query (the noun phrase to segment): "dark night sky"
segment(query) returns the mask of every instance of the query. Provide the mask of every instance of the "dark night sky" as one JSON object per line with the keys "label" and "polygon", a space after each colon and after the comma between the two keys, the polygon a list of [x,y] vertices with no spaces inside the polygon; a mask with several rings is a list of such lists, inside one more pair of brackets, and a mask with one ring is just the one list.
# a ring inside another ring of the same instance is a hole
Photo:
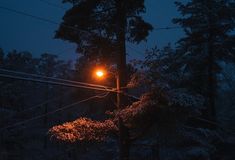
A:
{"label": "dark night sky", "polygon": [[[47,52],[55,54],[58,54],[61,58],[66,59],[74,60],[76,58],[75,49],[75,45],[58,39],[53,39],[54,33],[58,26],[44,22],[24,16],[13,13],[0,9],[0,24],[1,28],[0,33],[0,47],[4,49],[5,52],[11,51],[13,49],[20,51],[29,51],[33,53],[33,55],[37,56],[42,53]],[[47,18],[57,22],[61,22],[62,17],[64,14],[65,10],[47,4],[39,0],[0,0],[0,6],[3,6],[22,11],[38,16]],[[147,12],[144,16],[145,20],[151,23],[155,27],[159,27],[176,26],[171,23],[172,17],[178,17],[179,15],[174,4],[174,0],[146,0],[146,4]],[[170,41],[173,45],[183,35],[182,31],[178,29],[174,30],[154,30],[149,37],[147,42],[144,42],[137,46],[128,43],[127,49],[128,55],[128,59],[139,58],[143,57],[140,52],[146,49],[146,48],[150,48],[156,45],[160,47],[164,46]],[[46,0],[49,2],[61,5],[60,2],[63,0]],[[62,5],[67,9],[69,5],[66,6]]]}

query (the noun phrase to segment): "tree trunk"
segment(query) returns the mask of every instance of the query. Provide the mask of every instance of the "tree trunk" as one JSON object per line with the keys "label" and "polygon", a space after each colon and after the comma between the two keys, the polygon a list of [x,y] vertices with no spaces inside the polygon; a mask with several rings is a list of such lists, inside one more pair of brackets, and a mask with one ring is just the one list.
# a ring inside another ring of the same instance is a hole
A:
{"label": "tree trunk", "polygon": [[215,63],[212,47],[209,41],[208,56],[209,56],[208,59],[209,62],[208,67],[208,116],[209,120],[215,121],[216,119],[215,103],[216,89],[216,79],[214,71],[214,63]]}
{"label": "tree trunk", "polygon": [[[121,88],[127,86],[126,67],[126,53],[125,38],[126,20],[126,16],[125,1],[123,0],[116,0],[117,12],[118,19],[117,20],[117,39],[118,47],[117,52],[118,50],[117,58],[117,62],[118,82],[121,92],[123,89]],[[119,159],[122,160],[128,160],[129,158],[130,143],[129,136],[129,131],[127,127],[125,127],[121,118],[119,118]],[[120,105],[119,109],[122,109],[126,104],[125,97],[119,94],[119,97]]]}
{"label": "tree trunk", "polygon": [[215,59],[213,46],[214,36],[214,29],[213,18],[211,14],[211,11],[212,1],[208,1],[208,9],[209,7],[208,16],[209,29],[208,46],[208,50],[207,48],[208,56],[208,110],[207,108],[208,114],[208,119],[214,121],[216,120],[215,101],[216,91],[216,84],[215,67]]}

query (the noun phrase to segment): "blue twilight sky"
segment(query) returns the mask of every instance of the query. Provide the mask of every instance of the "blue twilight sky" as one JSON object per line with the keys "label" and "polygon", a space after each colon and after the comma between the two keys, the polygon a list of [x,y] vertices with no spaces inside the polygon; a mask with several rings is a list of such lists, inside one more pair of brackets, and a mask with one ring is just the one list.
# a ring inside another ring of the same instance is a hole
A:
{"label": "blue twilight sky", "polygon": [[[14,49],[21,51],[28,51],[32,52],[34,56],[38,56],[42,53],[46,52],[56,54],[63,59],[70,60],[75,60],[77,56],[75,53],[75,45],[64,41],[53,38],[55,31],[58,27],[58,25],[54,25],[49,23],[40,21],[32,18],[14,13],[4,10],[0,9],[0,47],[6,52],[10,51]],[[43,17],[60,23],[64,14],[65,10],[45,3],[45,1],[63,6],[64,8],[68,8],[71,6],[67,5],[61,4],[61,0],[0,0],[0,6],[4,6],[10,8],[28,13],[37,16]],[[175,26],[175,25],[171,23],[171,18],[180,16],[174,4],[174,0],[146,0],[146,6],[147,12],[144,16],[145,20],[151,23],[156,28],[160,27]],[[154,30],[148,38],[148,42],[144,42],[137,46],[132,44],[128,44],[127,49],[128,55],[128,59],[139,58],[143,57],[140,52],[145,50],[146,48],[150,48],[156,45],[160,47],[164,46],[170,41],[173,45],[180,37],[184,36],[182,30],[177,29],[175,30]],[[180,0],[185,1],[187,0]]]}

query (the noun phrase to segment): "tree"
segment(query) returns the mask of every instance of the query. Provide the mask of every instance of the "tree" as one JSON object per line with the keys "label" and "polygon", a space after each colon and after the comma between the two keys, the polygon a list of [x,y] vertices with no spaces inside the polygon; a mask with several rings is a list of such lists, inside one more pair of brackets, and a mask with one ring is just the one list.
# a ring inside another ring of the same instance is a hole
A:
{"label": "tree", "polygon": [[[147,52],[146,60],[141,64],[144,72],[131,78],[130,84],[138,85],[140,88],[145,87],[144,93],[141,97],[140,100],[136,101],[125,108],[121,110],[108,113],[109,119],[102,122],[102,123],[85,118],[80,118],[74,121],[65,123],[54,127],[49,130],[52,136],[58,140],[73,143],[77,141],[94,142],[94,141],[98,142],[105,141],[110,138],[115,138],[115,136],[118,132],[118,118],[121,117],[124,125],[128,128],[130,135],[130,140],[133,147],[136,144],[147,146],[151,146],[156,152],[154,159],[178,159],[180,160],[187,159],[191,160],[196,159],[208,159],[214,153],[215,148],[212,144],[213,140],[217,139],[216,132],[203,128],[200,126],[195,126],[189,123],[192,118],[196,119],[201,116],[201,112],[204,100],[203,97],[194,92],[194,93],[188,88],[182,88],[181,82],[182,84],[181,78],[184,77],[184,72],[180,70],[173,70],[175,65],[174,61],[176,57],[175,50],[168,46],[161,50],[156,48]],[[142,158],[134,156],[137,154],[140,156],[145,152],[145,148],[137,149],[133,148],[131,153],[135,152],[132,158]]]}
{"label": "tree", "polygon": [[[15,49],[7,54],[3,60],[3,64],[2,68],[9,69],[9,70],[25,72],[30,73],[34,73],[34,72],[36,68],[34,65],[34,61],[32,57],[31,53],[27,52],[17,52]],[[11,103],[7,105],[8,107],[12,106],[13,107],[14,105],[15,109],[17,106],[19,111],[20,110],[24,109],[26,96],[27,93],[25,91],[31,87],[30,85],[25,85],[27,84],[21,81],[12,81],[12,83],[5,81],[6,84],[3,86],[5,89],[6,93],[2,93],[2,96],[6,97],[4,99],[9,103]]]}
{"label": "tree", "polygon": [[145,12],[144,0],[132,1],[134,0],[123,1],[115,0],[93,1],[89,0],[83,1],[77,0],[73,1],[69,0],[64,0],[63,3],[72,3],[73,7],[67,11],[63,18],[63,21],[59,29],[56,33],[55,37],[70,41],[77,44],[77,51],[88,58],[85,58],[90,61],[94,60],[104,64],[115,63],[116,65],[119,60],[118,65],[122,71],[121,80],[122,86],[125,86],[125,69],[126,61],[125,44],[126,40],[132,43],[138,43],[143,40],[148,36],[149,32],[152,28],[152,26],[144,21],[141,17],[140,14]]}
{"label": "tree", "polygon": [[197,90],[198,93],[202,95],[207,99],[206,102],[207,109],[206,110],[206,115],[208,119],[215,120],[216,118],[215,103],[216,97],[217,79],[217,75],[221,70],[219,63],[221,61],[234,61],[234,47],[235,37],[232,32],[235,26],[234,23],[235,14],[234,11],[234,1],[226,0],[192,0],[184,4],[180,2],[176,2],[178,9],[183,17],[174,19],[173,22],[182,26],[186,34],[186,37],[181,39],[178,44],[179,56],[182,61],[180,61],[181,65],[179,65],[180,67],[185,66],[185,72],[191,72],[190,82],[191,80],[190,88],[193,90]]}
{"label": "tree", "polygon": [[[152,28],[152,26],[144,21],[141,17],[140,14],[145,12],[144,0],[140,0],[136,1],[130,0],[126,1],[110,0],[99,1],[97,0],[93,1],[89,0],[84,1],[78,0],[72,1],[68,0],[64,0],[63,3],[74,3],[73,7],[67,11],[63,18],[63,21],[55,36],[57,38],[64,39],[77,44],[77,51],[82,54],[94,60],[99,59],[102,63],[113,61],[120,56],[114,51],[117,51],[118,43],[118,38],[120,30],[125,34],[124,39],[132,43],[138,43],[143,40],[148,36],[149,32]],[[124,23],[122,27],[119,24],[121,20],[117,19],[120,18],[118,11],[118,7],[123,7],[121,12],[124,16]],[[122,44],[126,41],[122,40]]]}
{"label": "tree", "polygon": [[[40,119],[33,124],[27,123],[21,123],[21,122],[43,114],[44,110],[43,106],[48,103],[48,109],[53,110],[60,108],[64,105],[78,98],[71,92],[66,91],[71,89],[67,87],[61,88],[61,86],[50,86],[50,91],[47,97],[49,101],[45,103],[45,91],[48,89],[47,84],[41,84],[33,82],[21,80],[4,78],[0,77],[1,92],[0,93],[0,115],[1,119],[0,123],[1,129],[0,139],[1,143],[0,150],[0,159],[4,159],[4,154],[6,154],[7,158],[14,159],[21,158],[28,159],[42,151],[41,145],[37,145],[47,138],[45,131],[49,129],[41,124],[43,124]],[[21,72],[39,75],[48,75],[57,78],[70,79],[72,74],[71,69],[71,63],[60,60],[55,55],[45,54],[38,58],[34,58],[31,53],[25,51],[21,52],[14,50],[3,56],[0,49],[0,68],[18,72]],[[61,115],[59,114],[53,115],[53,118],[48,122],[52,123],[56,123],[66,118],[64,111]],[[1,74],[27,78],[34,78],[31,76],[24,76],[20,74],[1,70]],[[45,154],[43,155],[44,159],[51,159],[48,156],[51,151],[49,146],[47,151],[44,150]],[[57,159],[62,158],[57,155],[61,151],[57,150],[53,156]],[[30,148],[31,151],[33,147],[34,152],[28,152],[27,144]],[[76,116],[73,112],[71,115]],[[21,125],[17,125],[20,121]],[[56,146],[52,149],[55,150]]]}
{"label": "tree", "polygon": [[[189,118],[200,116],[200,111],[202,106],[203,100],[200,95],[191,95],[182,89],[177,89],[169,87],[165,88],[168,84],[163,85],[158,83],[154,77],[149,77],[148,75],[147,79],[153,79],[153,81],[144,84],[141,80],[141,84],[152,88],[138,100],[122,110],[109,113],[109,119],[101,122],[85,118],[80,118],[74,121],[55,126],[50,129],[50,133],[55,139],[66,142],[73,143],[78,141],[83,142],[101,142],[111,138],[115,138],[115,135],[118,134],[118,118],[121,117],[125,126],[130,130],[130,139],[134,147],[134,142],[140,143],[141,142],[150,146],[158,146],[157,152],[160,152],[161,158],[166,159],[177,159],[181,160],[186,159],[204,159],[208,158],[215,148],[211,144],[213,134],[208,130],[198,127],[194,127],[187,124]],[[142,150],[131,150],[140,154],[145,152]],[[159,157],[155,157],[154,159],[159,159]]]}
{"label": "tree", "polygon": [[[65,0],[62,2],[73,4],[73,7],[67,11],[63,18],[63,21],[59,29],[56,33],[55,37],[70,41],[77,44],[77,51],[85,56],[90,60],[94,60],[97,62],[108,64],[113,63],[117,65],[117,71],[120,82],[119,81],[121,87],[125,87],[127,83],[126,76],[126,48],[125,44],[127,40],[132,43],[138,43],[145,39],[148,35],[150,30],[152,30],[152,26],[144,21],[140,15],[140,14],[145,12],[144,0],[105,0],[101,1],[97,0],[88,0],[84,1],[78,0]],[[128,131],[120,130],[121,137],[126,137],[127,139],[120,140],[122,148],[120,152],[122,158],[128,157],[129,150]],[[121,98],[121,106],[125,106],[123,98]]]}

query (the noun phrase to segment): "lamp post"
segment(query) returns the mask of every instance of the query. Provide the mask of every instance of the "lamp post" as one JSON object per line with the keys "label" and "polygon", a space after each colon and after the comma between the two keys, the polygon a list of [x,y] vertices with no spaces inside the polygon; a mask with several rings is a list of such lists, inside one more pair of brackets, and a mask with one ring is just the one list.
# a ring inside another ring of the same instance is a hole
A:
{"label": "lamp post", "polygon": [[[120,91],[121,93],[120,86],[120,80],[118,75],[117,74],[113,74],[114,73],[108,72],[110,73],[114,75],[116,79],[116,85],[117,99],[117,108],[118,110],[121,109],[120,98]],[[95,73],[96,77],[100,79],[104,78],[105,74],[106,76],[106,71],[103,69],[96,69]]]}
{"label": "lamp post", "polygon": [[[129,154],[129,135],[128,131],[126,131],[125,127],[122,120],[120,116],[118,118],[119,139],[119,159],[122,160],[128,160]],[[120,81],[119,74],[115,74],[116,81],[116,85],[117,101],[117,109],[120,110],[121,110],[121,92]],[[100,79],[104,78],[105,74],[106,76],[106,71],[102,69],[97,69],[95,72],[96,77]],[[112,72],[111,74],[113,74]]]}

